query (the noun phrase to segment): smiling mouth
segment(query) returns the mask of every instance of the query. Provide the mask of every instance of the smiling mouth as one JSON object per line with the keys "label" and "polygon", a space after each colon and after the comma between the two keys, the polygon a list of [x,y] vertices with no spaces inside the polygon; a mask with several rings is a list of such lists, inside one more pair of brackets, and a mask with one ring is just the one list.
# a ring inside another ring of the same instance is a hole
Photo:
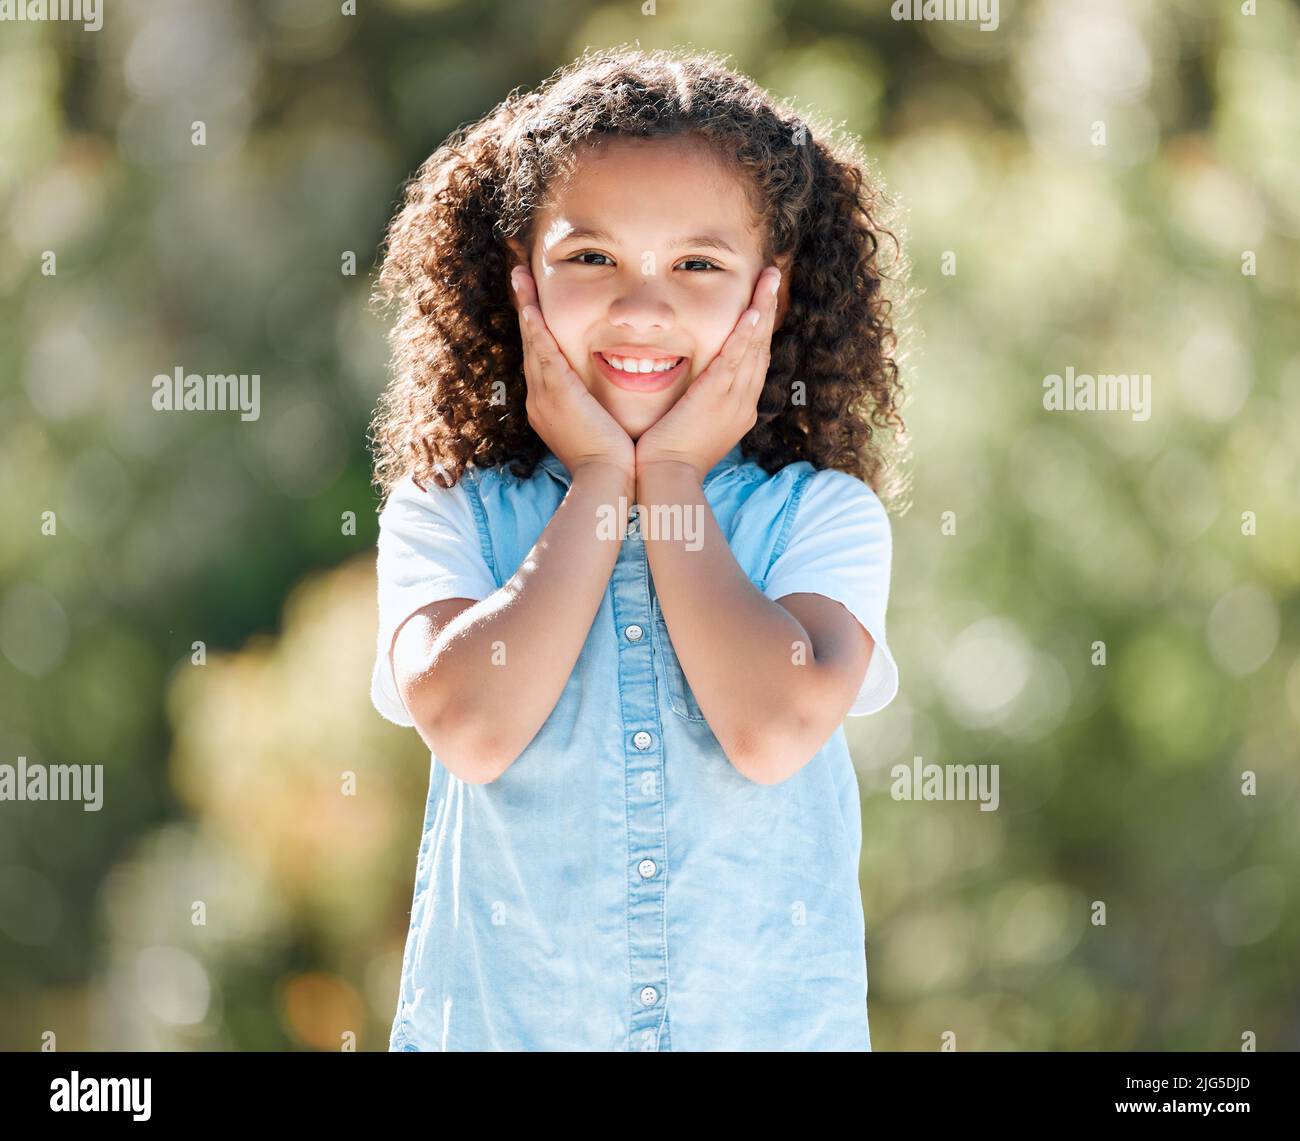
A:
{"label": "smiling mouth", "polygon": [[648,375],[659,372],[664,372],[676,367],[684,358],[680,357],[672,358],[654,359],[655,368],[649,369],[631,369],[621,366],[615,365],[613,361],[603,353],[597,353],[601,358],[615,370],[631,376]]}
{"label": "smiling mouth", "polygon": [[617,367],[602,353],[598,351],[593,354],[603,375],[618,387],[633,391],[656,391],[669,386],[682,375],[690,358],[684,357],[675,358],[675,362],[670,367],[647,371],[633,371]]}

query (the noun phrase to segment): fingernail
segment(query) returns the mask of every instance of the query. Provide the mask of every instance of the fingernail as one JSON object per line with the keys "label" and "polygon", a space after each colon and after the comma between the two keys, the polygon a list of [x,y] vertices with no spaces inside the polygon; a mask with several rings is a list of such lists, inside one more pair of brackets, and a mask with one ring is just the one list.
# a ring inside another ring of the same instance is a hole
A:
{"label": "fingernail", "polygon": [[529,309],[525,308],[522,313],[522,316],[525,323],[531,324],[531,318]]}
{"label": "fingernail", "polygon": [[781,280],[781,272],[778,270],[771,286],[771,291],[774,295],[778,292]]}

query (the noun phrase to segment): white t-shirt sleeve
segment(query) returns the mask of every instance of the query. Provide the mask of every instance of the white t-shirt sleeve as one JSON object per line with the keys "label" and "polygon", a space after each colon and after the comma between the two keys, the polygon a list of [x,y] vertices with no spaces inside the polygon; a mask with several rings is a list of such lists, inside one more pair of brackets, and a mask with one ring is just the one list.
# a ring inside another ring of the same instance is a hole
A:
{"label": "white t-shirt sleeve", "polygon": [[498,589],[483,556],[474,514],[462,481],[452,488],[443,488],[431,479],[423,491],[408,476],[394,486],[380,515],[377,545],[378,635],[370,698],[380,714],[396,724],[409,727],[414,724],[399,695],[389,655],[393,637],[400,626],[414,612],[434,602],[450,598],[483,599]]}
{"label": "white t-shirt sleeve", "polygon": [[886,619],[892,556],[892,538],[888,513],[872,489],[858,478],[834,469],[822,469],[813,474],[803,492],[785,549],[775,561],[765,583],[764,595],[774,600],[793,593],[817,593],[842,603],[871,635],[874,644],[865,678],[848,716],[862,716],[879,711],[893,699],[898,689],[898,670],[887,642]]}

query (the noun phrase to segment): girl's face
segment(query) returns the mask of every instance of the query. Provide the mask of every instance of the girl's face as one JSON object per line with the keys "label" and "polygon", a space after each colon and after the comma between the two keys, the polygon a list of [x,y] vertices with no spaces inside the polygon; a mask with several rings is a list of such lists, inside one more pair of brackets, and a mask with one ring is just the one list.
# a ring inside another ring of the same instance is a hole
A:
{"label": "girl's face", "polygon": [[[539,308],[562,353],[592,394],[634,440],[669,411],[693,380],[713,361],[750,301],[763,265],[762,236],[741,185],[696,138],[644,139],[616,137],[581,155],[567,184],[535,218],[533,249],[511,240],[517,261],[528,266],[536,283]],[[663,378],[641,374],[627,380],[607,362],[609,358],[686,359]],[[775,262],[783,271],[776,318],[779,324],[788,305],[788,257]]]}

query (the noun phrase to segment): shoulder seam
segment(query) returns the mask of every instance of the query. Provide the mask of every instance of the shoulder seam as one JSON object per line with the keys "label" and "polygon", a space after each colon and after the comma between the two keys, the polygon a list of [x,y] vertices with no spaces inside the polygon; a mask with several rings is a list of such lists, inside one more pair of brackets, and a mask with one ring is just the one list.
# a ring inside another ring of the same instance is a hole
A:
{"label": "shoulder seam", "polygon": [[798,475],[794,486],[787,501],[782,526],[763,577],[765,584],[775,562],[783,554],[786,547],[806,489],[817,472],[811,467]]}
{"label": "shoulder seam", "polygon": [[473,512],[480,542],[481,552],[494,581],[500,586],[501,579],[491,541],[490,530],[478,483],[478,475],[467,468],[462,475],[462,480],[465,484],[466,496]]}

